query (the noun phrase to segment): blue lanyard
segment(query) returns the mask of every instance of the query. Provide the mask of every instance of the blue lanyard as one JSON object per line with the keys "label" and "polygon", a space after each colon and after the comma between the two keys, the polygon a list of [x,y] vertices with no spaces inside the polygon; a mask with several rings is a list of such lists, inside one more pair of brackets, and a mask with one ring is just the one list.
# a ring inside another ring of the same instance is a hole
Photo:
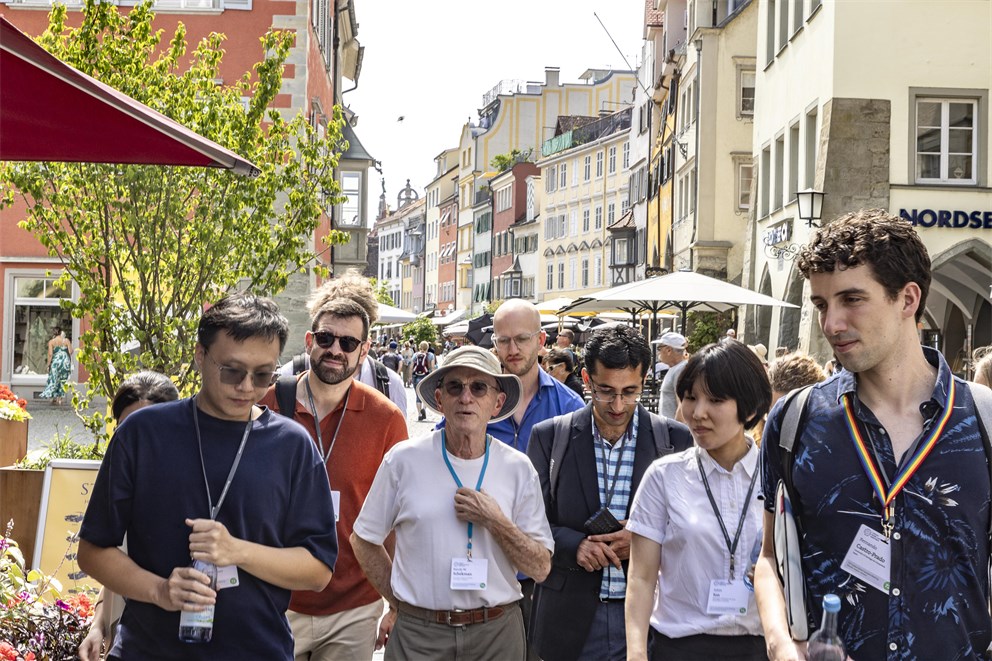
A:
{"label": "blue lanyard", "polygon": [[[441,429],[442,451],[442,455],[446,465],[458,488],[462,488],[463,485],[452,465],[448,457],[446,446],[446,437],[445,430]],[[491,436],[486,434],[486,446],[482,468],[479,475],[475,490],[480,492],[488,464],[490,448]],[[467,534],[468,538],[467,547],[467,555],[468,559],[472,559],[472,548],[473,524],[470,520],[467,525]]]}

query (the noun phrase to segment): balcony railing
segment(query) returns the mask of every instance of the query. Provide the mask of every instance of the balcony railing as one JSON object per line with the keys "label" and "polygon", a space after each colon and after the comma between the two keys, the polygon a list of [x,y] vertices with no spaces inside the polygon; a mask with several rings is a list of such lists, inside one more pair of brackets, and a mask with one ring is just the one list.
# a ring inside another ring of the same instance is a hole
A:
{"label": "balcony railing", "polygon": [[573,147],[592,142],[621,131],[629,131],[631,124],[632,108],[628,108],[584,125],[545,141],[542,145],[542,155],[546,157]]}

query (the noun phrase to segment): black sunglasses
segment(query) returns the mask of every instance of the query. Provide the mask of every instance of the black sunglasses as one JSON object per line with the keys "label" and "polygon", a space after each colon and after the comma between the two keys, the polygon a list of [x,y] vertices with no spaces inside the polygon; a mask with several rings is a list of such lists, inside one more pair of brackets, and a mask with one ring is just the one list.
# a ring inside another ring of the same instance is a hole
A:
{"label": "black sunglasses", "polygon": [[467,386],[472,396],[476,398],[481,398],[487,395],[490,389],[499,391],[499,387],[480,381],[473,381],[469,383],[464,383],[460,381],[453,380],[444,382],[443,386],[448,395],[454,397],[459,397]]}
{"label": "black sunglasses", "polygon": [[218,362],[209,355],[209,353],[204,353],[219,369],[220,380],[222,384],[233,385],[239,385],[244,382],[245,378],[250,374],[252,383],[255,388],[268,388],[274,381],[277,373],[273,371],[265,371],[249,372],[245,369],[232,367],[224,365]]}
{"label": "black sunglasses", "polygon": [[318,346],[325,349],[329,349],[333,347],[336,340],[343,351],[347,353],[353,352],[362,344],[362,340],[351,336],[339,336],[327,331],[317,331],[312,333],[315,341]]}

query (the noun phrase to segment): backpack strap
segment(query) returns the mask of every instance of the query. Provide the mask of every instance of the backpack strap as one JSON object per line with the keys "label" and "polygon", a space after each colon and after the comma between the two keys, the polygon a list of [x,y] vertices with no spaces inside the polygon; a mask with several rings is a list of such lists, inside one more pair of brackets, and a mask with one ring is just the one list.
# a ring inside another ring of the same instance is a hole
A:
{"label": "backpack strap", "polygon": [[292,419],[294,417],[296,401],[296,391],[298,380],[296,376],[292,375],[283,375],[277,381],[275,385],[275,393],[279,413],[284,416]]}
{"label": "backpack strap", "polygon": [[[992,391],[987,387],[971,382],[964,382],[970,389],[975,404],[976,416],[986,456],[990,469],[990,480],[992,480],[992,445],[989,434],[992,429]],[[989,533],[992,537],[992,518],[990,518]]]}
{"label": "backpack strap", "polygon": [[807,401],[813,386],[808,386],[791,391],[787,396],[783,406],[784,413],[779,438],[782,479],[792,504],[797,529],[801,536],[803,528],[798,506],[799,502],[793,483],[793,470],[795,462],[795,455],[794,448],[799,430],[805,422],[807,410]]}
{"label": "backpack strap", "polygon": [[690,435],[686,434],[684,438],[677,438],[673,442],[669,424],[670,419],[660,415],[649,412],[655,445],[656,453],[656,457],[660,457],[668,454],[681,452],[691,447],[693,443]]}
{"label": "backpack strap", "polygon": [[373,358],[372,360],[375,376],[376,386],[379,391],[388,398],[390,387],[388,369],[381,361]]}
{"label": "backpack strap", "polygon": [[549,466],[550,500],[552,504],[556,503],[556,494],[561,462],[570,440],[573,412],[553,418],[554,432]]}

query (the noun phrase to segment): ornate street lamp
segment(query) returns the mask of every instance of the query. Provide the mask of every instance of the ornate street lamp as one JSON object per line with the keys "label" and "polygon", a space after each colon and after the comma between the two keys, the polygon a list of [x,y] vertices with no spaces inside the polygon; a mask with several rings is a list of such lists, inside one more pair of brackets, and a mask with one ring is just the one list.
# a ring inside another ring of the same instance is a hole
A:
{"label": "ornate street lamp", "polygon": [[806,221],[808,227],[819,227],[819,221],[822,215],[822,208],[824,193],[811,188],[796,193],[797,198],[798,214],[801,219]]}

